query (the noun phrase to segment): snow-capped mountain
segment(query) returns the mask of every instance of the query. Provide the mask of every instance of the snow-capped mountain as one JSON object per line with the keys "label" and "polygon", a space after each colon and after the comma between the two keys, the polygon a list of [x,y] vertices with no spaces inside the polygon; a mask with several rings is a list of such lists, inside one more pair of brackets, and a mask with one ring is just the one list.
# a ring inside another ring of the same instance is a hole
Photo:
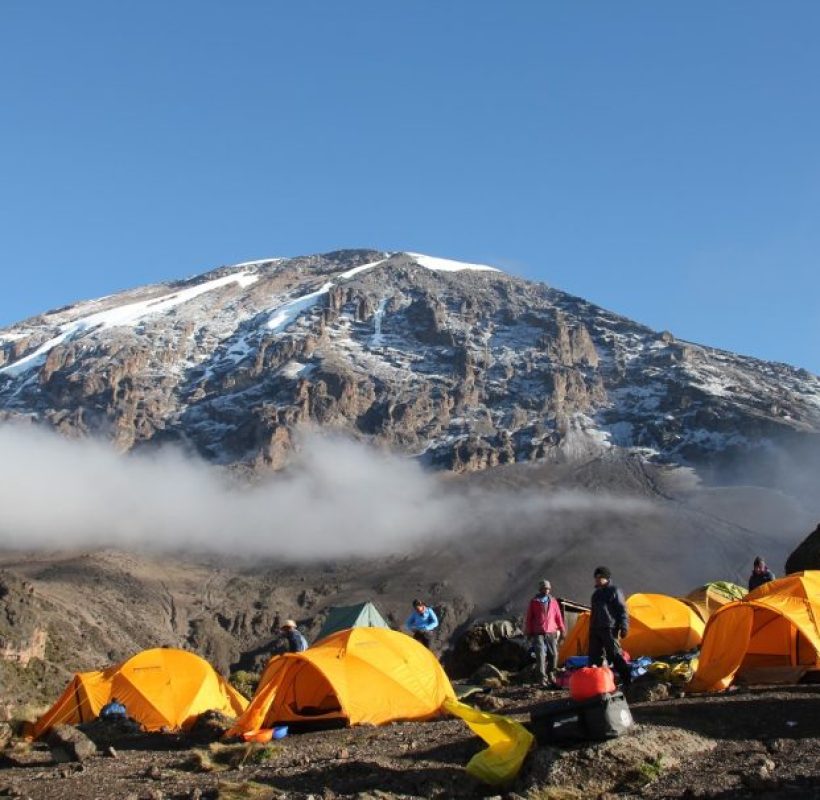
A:
{"label": "snow-capped mountain", "polygon": [[535,459],[584,457],[614,447],[637,448],[647,457],[674,463],[703,464],[820,433],[820,380],[809,372],[682,341],[667,332],[660,333],[556,289],[515,278],[489,266],[460,263],[418,254],[352,250],[299,258],[258,260],[221,268],[189,280],[144,287],[50,311],[0,331],[0,414],[5,419],[32,418],[71,436],[105,435],[123,449],[154,443],[178,442],[216,463],[278,468],[286,462],[298,426],[312,424],[366,438],[447,469],[464,470]]}

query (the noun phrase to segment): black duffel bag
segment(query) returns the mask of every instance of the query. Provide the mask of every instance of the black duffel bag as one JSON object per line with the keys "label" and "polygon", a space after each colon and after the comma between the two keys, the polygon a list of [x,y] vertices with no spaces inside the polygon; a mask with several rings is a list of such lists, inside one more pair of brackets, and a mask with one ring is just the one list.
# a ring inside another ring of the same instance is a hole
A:
{"label": "black duffel bag", "polygon": [[540,745],[587,740],[604,740],[617,737],[625,733],[634,723],[629,707],[622,692],[601,694],[586,700],[563,699],[543,704],[531,712],[529,728]]}

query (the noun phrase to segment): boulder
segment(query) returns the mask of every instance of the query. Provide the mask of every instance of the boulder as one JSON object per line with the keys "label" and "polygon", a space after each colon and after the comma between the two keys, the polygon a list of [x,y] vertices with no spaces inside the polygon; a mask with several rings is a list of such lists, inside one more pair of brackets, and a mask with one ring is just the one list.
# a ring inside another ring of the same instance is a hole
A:
{"label": "boulder", "polygon": [[[97,754],[97,746],[87,735],[74,726],[66,725],[57,725],[49,731],[46,740],[54,755],[65,754],[72,760],[82,762]],[[54,752],[59,750],[59,754]]]}
{"label": "boulder", "polygon": [[484,684],[489,681],[502,685],[508,684],[508,676],[492,664],[487,663],[480,666],[469,678],[469,683],[479,685]]}
{"label": "boulder", "polygon": [[814,531],[793,551],[786,561],[785,568],[787,574],[795,572],[810,570],[820,570],[820,524],[818,524]]}
{"label": "boulder", "polygon": [[216,710],[209,710],[199,715],[193,726],[188,730],[188,738],[197,742],[209,742],[218,740],[233,725],[234,719]]}
{"label": "boulder", "polygon": [[78,725],[77,729],[87,736],[101,751],[112,746],[125,746],[136,739],[146,735],[139,724],[133,720],[127,718],[119,719],[98,719]]}
{"label": "boulder", "polygon": [[11,725],[7,722],[0,722],[0,750],[4,749],[10,742],[13,736],[13,731]]}

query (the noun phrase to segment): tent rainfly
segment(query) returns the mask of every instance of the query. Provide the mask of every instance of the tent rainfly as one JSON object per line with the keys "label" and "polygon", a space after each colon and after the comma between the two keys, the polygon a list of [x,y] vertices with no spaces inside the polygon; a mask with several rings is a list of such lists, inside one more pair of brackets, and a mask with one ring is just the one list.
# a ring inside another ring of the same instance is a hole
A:
{"label": "tent rainfly", "polygon": [[144,650],[126,661],[101,671],[77,673],[54,705],[36,721],[31,731],[33,738],[41,737],[57,724],[75,724],[96,719],[103,706],[115,697],[126,706],[128,715],[149,731],[165,728],[176,729],[190,727],[202,712],[216,710],[234,718],[244,711],[249,702],[240,694],[204,660],[194,653],[170,648]]}
{"label": "tent rainfly", "polygon": [[390,627],[372,602],[366,601],[355,605],[332,607],[328,612],[327,616],[317,637],[317,641],[322,639],[329,635],[348,628],[361,627],[389,628]]}
{"label": "tent rainfly", "polygon": [[[656,657],[690,650],[700,644],[705,624],[692,608],[676,598],[657,594],[634,594],[627,599],[626,604],[629,620],[629,634],[621,643],[632,657],[646,656]],[[587,655],[589,646],[589,612],[581,615],[562,646],[559,655],[559,663],[563,663],[567,658],[577,655]]]}
{"label": "tent rainfly", "polygon": [[746,595],[746,590],[736,584],[726,581],[714,581],[699,587],[680,599],[695,610],[705,623],[717,609],[730,602],[741,599]]}
{"label": "tent rainfly", "polygon": [[746,677],[760,683],[778,682],[784,679],[795,680],[807,671],[820,669],[820,571],[807,571],[765,584],[741,600],[724,606],[714,613],[706,626],[697,672],[688,687],[691,692],[718,691],[725,689],[738,677]]}

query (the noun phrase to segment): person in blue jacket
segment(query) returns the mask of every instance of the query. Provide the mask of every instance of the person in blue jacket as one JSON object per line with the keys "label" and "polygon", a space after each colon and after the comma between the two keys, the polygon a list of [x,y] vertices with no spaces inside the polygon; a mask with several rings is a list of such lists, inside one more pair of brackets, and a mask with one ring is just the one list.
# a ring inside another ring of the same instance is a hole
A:
{"label": "person in blue jacket", "polygon": [[293,653],[303,652],[308,649],[308,645],[307,641],[303,635],[298,629],[295,621],[289,619],[281,626],[281,630],[284,635],[287,642],[288,652]]}
{"label": "person in blue jacket", "polygon": [[110,701],[102,707],[99,714],[99,718],[105,720],[112,720],[127,719],[127,711],[125,706],[119,701],[117,697],[113,697]]}
{"label": "person in blue jacket", "polygon": [[431,607],[430,609],[421,599],[414,599],[412,603],[414,610],[405,623],[405,628],[412,634],[414,638],[430,650],[431,644],[431,637],[430,632],[434,630],[438,627],[439,623],[437,616]]}

